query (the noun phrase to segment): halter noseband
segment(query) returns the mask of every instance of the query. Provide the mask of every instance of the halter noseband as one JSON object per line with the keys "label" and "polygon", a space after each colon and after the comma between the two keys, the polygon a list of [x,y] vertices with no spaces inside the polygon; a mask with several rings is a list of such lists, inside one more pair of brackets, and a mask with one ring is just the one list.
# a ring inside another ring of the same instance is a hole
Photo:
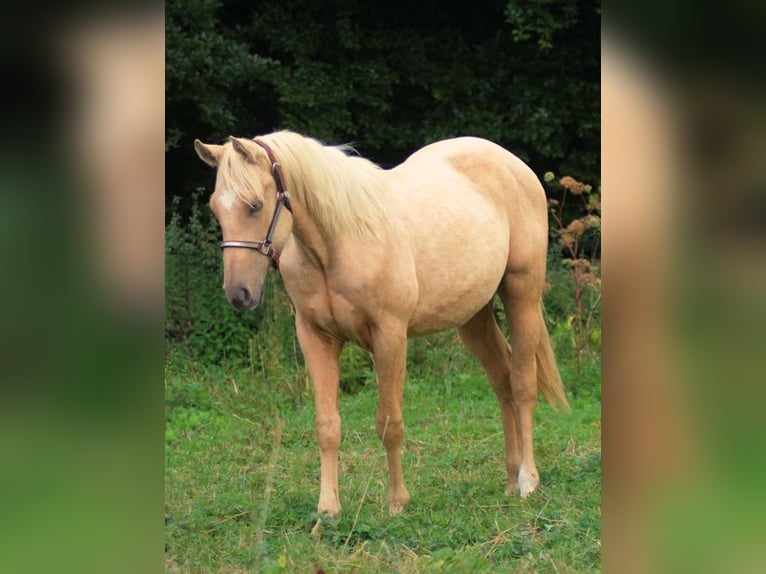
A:
{"label": "halter noseband", "polygon": [[244,248],[253,249],[265,256],[270,258],[273,267],[278,270],[279,266],[279,255],[272,246],[272,237],[276,227],[281,210],[283,206],[292,213],[292,210],[288,193],[285,187],[281,169],[281,165],[276,159],[270,147],[264,142],[256,139],[254,142],[262,147],[266,152],[271,162],[271,167],[277,190],[277,197],[275,206],[271,221],[268,228],[266,236],[263,240],[253,242],[249,241],[235,240],[223,241],[219,244],[222,249],[229,248]]}

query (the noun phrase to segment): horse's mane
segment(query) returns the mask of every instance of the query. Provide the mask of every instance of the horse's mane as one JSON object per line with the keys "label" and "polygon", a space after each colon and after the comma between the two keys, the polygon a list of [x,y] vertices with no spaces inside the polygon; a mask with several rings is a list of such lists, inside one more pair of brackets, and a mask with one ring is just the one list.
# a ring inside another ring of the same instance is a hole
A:
{"label": "horse's mane", "polygon": [[[372,236],[378,235],[387,222],[385,206],[386,185],[382,176],[383,170],[370,160],[346,154],[353,149],[348,146],[325,146],[316,140],[288,131],[281,131],[258,137],[270,146],[281,165],[285,183],[292,200],[303,205],[316,223],[331,236],[337,235]],[[232,150],[222,157],[221,165],[228,174],[223,174],[246,202],[252,203],[253,199],[261,199],[262,191],[254,189],[246,176],[244,160]]]}

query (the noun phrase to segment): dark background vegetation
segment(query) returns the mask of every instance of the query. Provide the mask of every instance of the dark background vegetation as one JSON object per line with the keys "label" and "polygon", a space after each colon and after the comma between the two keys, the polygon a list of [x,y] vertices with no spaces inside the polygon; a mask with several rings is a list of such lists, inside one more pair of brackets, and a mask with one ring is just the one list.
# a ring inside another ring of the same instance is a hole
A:
{"label": "dark background vegetation", "polygon": [[[528,162],[541,179],[547,171],[588,183],[597,194],[599,178],[599,3],[581,0],[438,2],[382,2],[299,0],[256,2],[237,0],[171,0],[166,7],[166,337],[171,345],[207,362],[252,359],[252,334],[263,328],[264,310],[242,315],[232,310],[220,292],[220,256],[217,246],[219,232],[206,206],[215,174],[195,156],[192,139],[217,142],[231,134],[249,137],[279,129],[290,129],[332,144],[352,143],[360,153],[387,168],[402,162],[410,153],[433,141],[460,135],[480,136],[499,143]],[[569,222],[594,212],[575,197],[565,203],[562,221],[552,221],[550,282],[557,287],[547,298],[552,318],[573,336],[571,316],[584,314],[574,297],[579,279],[560,260],[598,257],[599,233],[591,224],[579,245],[589,253],[572,253],[557,243]],[[563,200],[564,187],[549,177],[545,183],[551,199]],[[276,333],[291,329],[289,318],[280,311]],[[294,363],[292,350],[285,360]]]}
{"label": "dark background vegetation", "polygon": [[461,135],[475,135],[497,142],[527,161],[538,174],[550,171],[596,184],[599,170],[599,81],[600,3],[592,0],[478,0],[458,3],[435,1],[288,0],[280,2],[229,0],[170,0],[166,6],[166,65],[167,195],[188,198],[194,189],[211,181],[211,176],[192,151],[193,138],[216,142],[230,135],[249,137],[285,127],[330,143],[353,143],[361,154],[387,167],[400,163],[409,154],[431,141]]}

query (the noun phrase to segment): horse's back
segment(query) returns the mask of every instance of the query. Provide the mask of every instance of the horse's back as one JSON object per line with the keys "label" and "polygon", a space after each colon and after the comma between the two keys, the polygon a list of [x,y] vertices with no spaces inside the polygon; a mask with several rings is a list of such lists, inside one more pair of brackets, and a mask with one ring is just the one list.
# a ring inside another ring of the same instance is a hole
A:
{"label": "horse's back", "polygon": [[513,155],[509,151],[495,143],[483,138],[468,136],[461,136],[437,141],[426,145],[413,153],[406,159],[404,163],[412,161],[420,161],[428,157],[438,157],[436,156],[449,157],[469,153],[481,153],[491,151]]}

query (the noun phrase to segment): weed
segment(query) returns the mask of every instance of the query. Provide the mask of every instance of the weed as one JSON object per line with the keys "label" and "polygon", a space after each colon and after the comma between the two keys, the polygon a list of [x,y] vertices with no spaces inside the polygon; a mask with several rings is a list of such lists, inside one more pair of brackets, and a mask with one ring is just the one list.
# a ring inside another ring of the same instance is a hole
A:
{"label": "weed", "polygon": [[[599,323],[601,283],[600,274],[600,250],[601,202],[600,193],[595,192],[591,186],[582,183],[567,175],[555,182],[555,175],[548,171],[543,179],[551,185],[557,186],[561,199],[548,199],[549,212],[553,223],[552,230],[557,244],[563,253],[554,250],[550,259],[555,264],[563,265],[566,273],[554,273],[554,278],[549,272],[549,285],[567,286],[569,290],[568,296],[555,298],[559,311],[566,307],[563,302],[570,303],[571,307],[565,315],[565,321],[554,323],[554,329],[568,333],[571,344],[574,349],[578,370],[582,369],[583,357],[586,353],[593,355],[600,351],[601,332]],[[565,207],[569,196],[579,199],[580,204],[577,217],[569,218]]]}

